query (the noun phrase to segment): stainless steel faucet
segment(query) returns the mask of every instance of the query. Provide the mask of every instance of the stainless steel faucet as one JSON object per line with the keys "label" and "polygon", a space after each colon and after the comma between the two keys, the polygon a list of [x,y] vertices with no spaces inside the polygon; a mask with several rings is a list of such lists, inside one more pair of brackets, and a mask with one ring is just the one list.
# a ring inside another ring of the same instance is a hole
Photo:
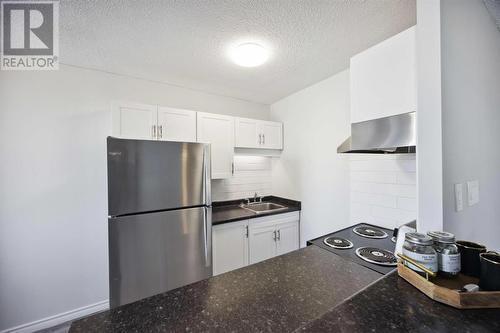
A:
{"label": "stainless steel faucet", "polygon": [[257,200],[258,195],[256,191],[254,194],[254,203],[258,201]]}

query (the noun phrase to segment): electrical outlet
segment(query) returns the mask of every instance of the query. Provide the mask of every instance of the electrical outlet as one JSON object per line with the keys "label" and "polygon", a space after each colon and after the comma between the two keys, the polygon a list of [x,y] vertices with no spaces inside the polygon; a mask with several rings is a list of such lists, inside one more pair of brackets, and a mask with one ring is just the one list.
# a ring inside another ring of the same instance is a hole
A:
{"label": "electrical outlet", "polygon": [[479,201],[479,184],[478,180],[474,180],[472,181],[468,181],[467,184],[467,191],[468,205],[471,206],[477,204]]}
{"label": "electrical outlet", "polygon": [[463,210],[463,184],[461,183],[459,183],[454,185],[455,197],[455,203],[456,211],[458,212]]}

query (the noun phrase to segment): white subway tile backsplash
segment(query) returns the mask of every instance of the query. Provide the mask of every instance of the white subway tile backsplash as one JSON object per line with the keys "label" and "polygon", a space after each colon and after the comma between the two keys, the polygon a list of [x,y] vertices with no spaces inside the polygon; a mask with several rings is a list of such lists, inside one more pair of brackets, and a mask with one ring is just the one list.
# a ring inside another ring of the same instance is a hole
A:
{"label": "white subway tile backsplash", "polygon": [[415,198],[416,196],[416,186],[414,185],[395,185],[397,189],[397,194],[395,194],[399,197],[411,198]]}
{"label": "white subway tile backsplash", "polygon": [[[398,226],[402,224],[397,221],[397,220],[390,218],[386,216],[382,217],[373,216],[371,219],[370,223],[376,225],[390,229],[393,229]],[[388,236],[393,236],[391,235],[390,235]]]}
{"label": "white subway tile backsplash", "polygon": [[397,199],[397,208],[406,210],[410,211],[415,212],[417,211],[417,207],[416,198],[404,198],[402,197]]}
{"label": "white subway tile backsplash", "polygon": [[356,154],[350,156],[351,198],[351,220],[352,224],[364,222],[378,225],[389,228],[393,228],[416,218],[416,167],[415,154],[387,155]]}
{"label": "white subway tile backsplash", "polygon": [[415,213],[410,211],[403,210],[394,208],[390,208],[378,206],[373,206],[372,211],[372,215],[378,218],[388,218],[395,221],[403,223],[409,222],[413,220]]}
{"label": "white subway tile backsplash", "polygon": [[391,171],[396,172],[400,171],[407,172],[415,172],[415,160],[397,159],[389,159],[385,160],[375,159],[367,159],[365,160],[355,160],[350,163],[351,167],[351,171]]}
{"label": "white subway tile backsplash", "polygon": [[236,155],[234,157],[234,163],[235,171],[254,171],[261,170],[266,171],[271,171],[271,158],[267,157],[256,156]]}
{"label": "white subway tile backsplash", "polygon": [[234,164],[235,170],[232,178],[212,180],[212,201],[220,201],[240,199],[253,197],[255,192],[260,196],[272,195],[272,181],[271,158],[259,156],[240,156],[236,155],[234,158]]}
{"label": "white subway tile backsplash", "polygon": [[379,172],[373,171],[351,171],[351,180],[356,181],[364,182],[387,183],[391,183],[393,184],[397,182],[397,176],[395,173],[391,172],[377,171]]}
{"label": "white subway tile backsplash", "polygon": [[393,184],[379,183],[367,182],[351,181],[351,191],[358,192],[376,194],[390,195],[398,197],[416,197],[415,186],[411,185]]}
{"label": "white subway tile backsplash", "polygon": [[398,167],[396,171],[402,170],[404,172],[416,172],[416,163],[415,159],[411,160],[396,160],[396,165],[397,163]]}
{"label": "white subway tile backsplash", "polygon": [[358,203],[372,205],[376,205],[386,207],[397,208],[397,197],[389,195],[384,195],[367,193],[357,192],[351,192],[351,201],[354,203]]}
{"label": "white subway tile backsplash", "polygon": [[370,205],[353,202],[351,204],[351,216],[352,220],[356,223],[360,223],[363,221],[367,223],[371,216],[372,218],[371,210],[372,206]]}
{"label": "white subway tile backsplash", "polygon": [[414,172],[398,172],[396,176],[397,176],[397,183],[402,184],[415,185],[416,183],[416,173]]}

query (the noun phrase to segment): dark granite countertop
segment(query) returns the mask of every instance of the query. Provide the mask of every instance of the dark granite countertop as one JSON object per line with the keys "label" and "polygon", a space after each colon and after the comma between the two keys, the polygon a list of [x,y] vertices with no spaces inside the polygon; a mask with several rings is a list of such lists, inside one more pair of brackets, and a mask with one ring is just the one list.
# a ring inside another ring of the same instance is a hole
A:
{"label": "dark granite countertop", "polygon": [[500,309],[487,309],[459,310],[432,300],[397,275],[397,272],[393,272],[335,308],[328,312],[318,319],[306,325],[300,331],[313,332],[386,332],[390,331],[401,332],[469,332],[473,333],[490,332],[500,332]]}
{"label": "dark granite countertop", "polygon": [[355,293],[381,277],[381,275],[315,246],[311,246],[299,250],[161,294],[88,317],[74,322],[69,332],[157,332],[206,331],[237,332],[260,331],[289,332],[300,328],[333,308]]}
{"label": "dark granite countertop", "polygon": [[266,216],[285,213],[295,211],[299,211],[301,208],[301,202],[274,196],[267,196],[263,198],[263,202],[273,202],[288,207],[284,210],[271,211],[269,212],[256,214],[238,206],[245,201],[243,200],[239,200],[220,202],[214,202],[212,209],[212,224],[215,225],[225,223]]}

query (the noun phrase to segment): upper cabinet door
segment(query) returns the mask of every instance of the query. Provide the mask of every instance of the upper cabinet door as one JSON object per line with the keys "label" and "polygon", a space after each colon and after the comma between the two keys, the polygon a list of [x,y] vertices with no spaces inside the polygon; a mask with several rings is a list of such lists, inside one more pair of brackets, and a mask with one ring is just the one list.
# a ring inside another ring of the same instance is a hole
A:
{"label": "upper cabinet door", "polygon": [[353,123],[415,111],[416,110],[416,28],[412,27],[352,57],[350,63],[351,107],[351,122]]}
{"label": "upper cabinet door", "polygon": [[283,149],[283,134],[282,132],[283,124],[278,122],[274,122],[243,118],[235,118],[235,147],[240,148],[275,149]]}
{"label": "upper cabinet door", "polygon": [[231,178],[233,171],[234,139],[234,121],[232,117],[215,114],[198,112],[197,115],[197,142],[211,143],[211,165],[212,179]]}
{"label": "upper cabinet door", "polygon": [[283,135],[282,130],[283,126],[282,123],[264,121],[260,121],[260,128],[261,128],[260,132],[262,136],[261,139],[261,143],[260,148],[271,149],[283,149]]}
{"label": "upper cabinet door", "polygon": [[112,123],[113,121],[113,136],[130,139],[157,139],[157,107],[153,105],[124,103],[115,103],[113,106]]}
{"label": "upper cabinet door", "polygon": [[260,135],[259,121],[254,119],[240,118],[235,118],[235,147],[242,148],[259,148],[260,143],[259,139],[261,134]]}
{"label": "upper cabinet door", "polygon": [[165,107],[158,107],[158,140],[192,142],[196,142],[196,112],[192,111]]}

